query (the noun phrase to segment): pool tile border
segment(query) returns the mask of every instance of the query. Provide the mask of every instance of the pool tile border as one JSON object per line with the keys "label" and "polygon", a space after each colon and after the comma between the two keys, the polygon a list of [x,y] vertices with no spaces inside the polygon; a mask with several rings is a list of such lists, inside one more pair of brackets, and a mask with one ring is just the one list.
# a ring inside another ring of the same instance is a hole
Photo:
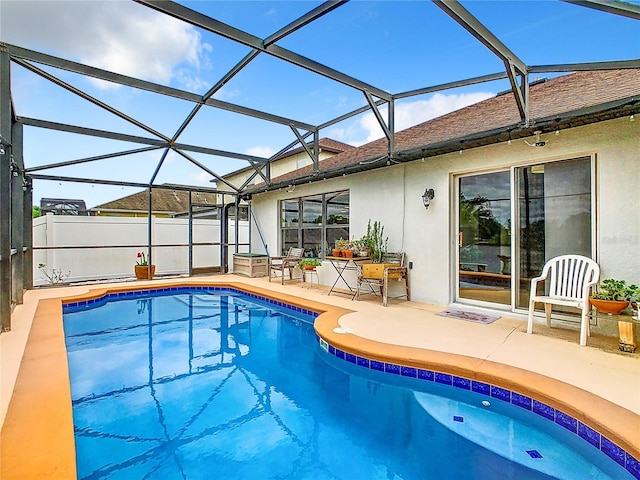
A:
{"label": "pool tile border", "polygon": [[603,453],[620,465],[636,479],[640,480],[640,461],[602,434],[562,411],[530,397],[508,389],[464,377],[438,371],[379,361],[374,359],[352,354],[334,346],[316,334],[316,340],[324,351],[338,358],[349,361],[361,367],[393,375],[401,375],[472,391],[494,399],[498,399],[534,413],[547,420],[555,423],[563,427]]}
{"label": "pool tile border", "polygon": [[190,293],[194,291],[215,292],[228,291],[234,293],[239,293],[251,298],[262,301],[275,306],[314,317],[314,318],[321,314],[322,312],[301,307],[285,302],[277,300],[261,295],[254,294],[241,289],[229,286],[207,286],[196,285],[192,286],[168,287],[151,288],[135,290],[114,292],[106,292],[97,297],[85,300],[75,301],[62,299],[62,304],[63,314],[71,313],[84,310],[102,303],[114,300],[135,298],[147,296],[160,293]]}

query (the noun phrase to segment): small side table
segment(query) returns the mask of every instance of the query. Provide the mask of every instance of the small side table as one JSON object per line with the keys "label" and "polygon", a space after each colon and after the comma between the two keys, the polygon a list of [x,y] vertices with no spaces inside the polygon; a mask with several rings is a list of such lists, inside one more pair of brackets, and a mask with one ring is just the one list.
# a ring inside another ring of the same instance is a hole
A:
{"label": "small side table", "polygon": [[319,278],[318,273],[315,266],[311,269],[302,269],[303,285],[305,287],[308,283],[308,288],[313,288],[313,277],[315,276],[318,287],[319,289]]}
{"label": "small side table", "polygon": [[637,350],[636,335],[636,329],[640,321],[625,312],[617,315],[600,312],[596,309],[592,309],[590,316],[593,319],[597,320],[618,321],[619,342],[619,350],[628,353],[633,353]]}

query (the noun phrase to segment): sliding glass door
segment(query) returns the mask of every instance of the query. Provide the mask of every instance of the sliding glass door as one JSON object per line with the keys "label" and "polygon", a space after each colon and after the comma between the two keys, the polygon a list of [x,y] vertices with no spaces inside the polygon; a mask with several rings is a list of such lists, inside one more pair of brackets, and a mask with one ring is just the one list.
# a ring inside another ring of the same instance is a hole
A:
{"label": "sliding glass door", "polygon": [[459,177],[457,181],[458,195],[458,257],[457,300],[463,302],[507,305],[517,308],[528,308],[530,279],[540,274],[545,261],[555,256],[570,253],[593,257],[592,159],[587,157],[512,168],[508,170]]}
{"label": "sliding glass door", "polygon": [[459,297],[463,299],[511,305],[511,276],[510,272],[511,242],[511,192],[510,171],[498,172],[467,176],[459,178],[459,221],[458,244],[459,252],[458,287]]}
{"label": "sliding glass door", "polygon": [[575,159],[528,166],[515,169],[518,202],[517,206],[519,222],[517,245],[519,282],[517,299],[517,307],[528,308],[530,279],[540,274],[546,261],[556,256],[566,254],[576,254],[592,257],[593,252],[592,239],[592,202],[591,157],[584,157]]}

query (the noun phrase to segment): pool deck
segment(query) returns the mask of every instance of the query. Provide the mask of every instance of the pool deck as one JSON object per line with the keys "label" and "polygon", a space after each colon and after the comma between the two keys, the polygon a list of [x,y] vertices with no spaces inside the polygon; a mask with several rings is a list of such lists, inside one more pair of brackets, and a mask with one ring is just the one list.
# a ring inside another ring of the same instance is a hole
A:
{"label": "pool deck", "polygon": [[[2,479],[53,478],[60,479],[75,478],[75,460],[68,374],[60,317],[60,298],[83,295],[89,292],[115,288],[163,287],[176,284],[229,282],[247,285],[249,289],[311,307],[332,306],[316,325],[317,332],[331,343],[353,353],[410,366],[426,365],[430,368],[512,388],[556,406],[613,438],[617,444],[640,459],[640,356],[607,351],[590,345],[581,348],[578,344],[578,330],[569,333],[569,340],[551,335],[545,324],[537,324],[533,335],[526,335],[526,317],[509,313],[487,325],[438,316],[443,306],[394,300],[385,308],[378,297],[355,302],[341,293],[328,296],[326,288],[307,288],[299,283],[269,283],[266,278],[248,278],[235,275],[214,276],[40,289],[26,292],[23,304],[16,307],[12,317],[12,332],[0,335],[1,386],[0,395],[0,420],[2,424],[0,475]],[[337,325],[351,333],[344,334],[333,331]]]}

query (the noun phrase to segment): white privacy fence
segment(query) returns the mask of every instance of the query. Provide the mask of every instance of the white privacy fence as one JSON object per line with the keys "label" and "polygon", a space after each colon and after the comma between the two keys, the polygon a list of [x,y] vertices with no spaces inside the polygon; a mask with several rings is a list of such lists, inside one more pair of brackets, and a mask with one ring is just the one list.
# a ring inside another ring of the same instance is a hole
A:
{"label": "white privacy fence", "polygon": [[[133,277],[138,252],[147,251],[148,233],[148,219],[128,217],[80,217],[49,214],[33,219],[33,243],[34,285],[45,285],[49,282],[38,268],[38,264],[44,264],[46,272],[51,272],[55,269],[70,274],[66,281],[72,282]],[[151,222],[153,263],[156,267],[156,275],[166,275],[187,274],[189,267],[188,247],[189,235],[189,219],[163,218],[152,217]],[[220,220],[193,219],[193,268],[220,266]],[[238,227],[238,242],[247,244],[249,240],[249,226],[247,221],[240,221]],[[229,223],[229,243],[235,243],[235,227],[233,219]],[[232,256],[236,249],[232,245],[229,249],[228,265],[232,266]],[[245,245],[239,247],[239,251],[246,252],[249,248]],[[210,245],[194,245],[199,243],[207,243]]]}

